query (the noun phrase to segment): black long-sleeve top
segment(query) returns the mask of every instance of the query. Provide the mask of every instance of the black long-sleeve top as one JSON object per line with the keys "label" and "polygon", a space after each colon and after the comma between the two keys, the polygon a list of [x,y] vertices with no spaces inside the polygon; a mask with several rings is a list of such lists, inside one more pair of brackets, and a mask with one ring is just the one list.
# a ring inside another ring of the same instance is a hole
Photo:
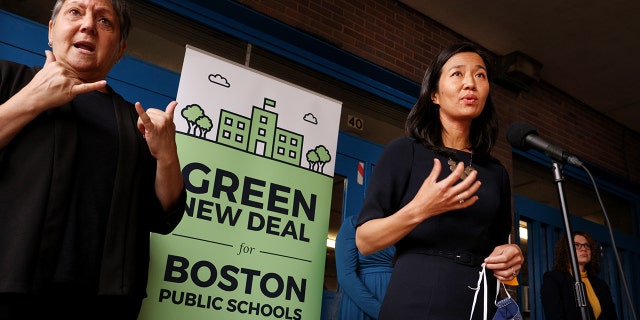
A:
{"label": "black long-sleeve top", "polygon": [[[38,293],[54,281],[61,257],[73,253],[65,243],[72,209],[77,202],[70,190],[78,190],[76,183],[93,183],[78,178],[77,167],[90,167],[93,163],[77,163],[79,134],[78,114],[74,108],[77,98],[70,103],[43,112],[20,131],[5,148],[0,149],[0,292]],[[156,196],[154,187],[156,163],[137,127],[137,113],[133,105],[111,90],[110,98],[115,115],[112,131],[116,132],[115,145],[118,153],[113,158],[112,194],[97,197],[107,197],[108,208],[104,209],[103,234],[98,241],[102,254],[96,258],[98,265],[97,270],[96,289],[98,294],[145,297],[149,258],[149,232],[170,233],[183,217],[186,193],[183,189],[178,205],[170,212],[164,212]],[[0,60],[0,103],[4,103],[28,83],[40,69]],[[93,155],[82,154],[84,160]]]}

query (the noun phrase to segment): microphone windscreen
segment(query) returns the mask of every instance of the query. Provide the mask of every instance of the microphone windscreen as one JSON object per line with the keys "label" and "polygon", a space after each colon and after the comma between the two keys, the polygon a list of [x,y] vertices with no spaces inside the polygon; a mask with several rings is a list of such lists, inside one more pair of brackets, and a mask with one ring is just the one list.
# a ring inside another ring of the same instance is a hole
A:
{"label": "microphone windscreen", "polygon": [[526,144],[525,139],[529,134],[537,134],[536,129],[531,125],[527,123],[523,122],[514,122],[508,129],[506,137],[510,144],[515,148],[526,151],[531,148]]}

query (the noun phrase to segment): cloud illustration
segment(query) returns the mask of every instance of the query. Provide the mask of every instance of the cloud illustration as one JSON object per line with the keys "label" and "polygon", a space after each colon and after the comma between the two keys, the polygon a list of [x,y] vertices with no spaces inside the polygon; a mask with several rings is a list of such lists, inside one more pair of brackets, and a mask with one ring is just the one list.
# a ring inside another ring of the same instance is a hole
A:
{"label": "cloud illustration", "polygon": [[208,78],[209,78],[209,81],[224,87],[230,88],[230,85],[227,79],[219,74],[214,74],[216,75],[210,74]]}
{"label": "cloud illustration", "polygon": [[303,118],[305,122],[306,121],[309,122],[313,124],[318,124],[317,118],[311,113],[307,113]]}

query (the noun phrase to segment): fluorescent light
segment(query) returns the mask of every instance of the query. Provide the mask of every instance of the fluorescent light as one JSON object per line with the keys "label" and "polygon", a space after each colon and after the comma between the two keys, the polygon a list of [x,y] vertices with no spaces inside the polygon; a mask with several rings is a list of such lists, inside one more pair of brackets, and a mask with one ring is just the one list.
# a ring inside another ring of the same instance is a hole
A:
{"label": "fluorescent light", "polygon": [[520,226],[519,229],[519,237],[522,239],[528,239],[528,231],[526,227]]}
{"label": "fluorescent light", "polygon": [[335,240],[333,239],[329,239],[328,237],[327,242],[327,247],[334,248],[335,248]]}

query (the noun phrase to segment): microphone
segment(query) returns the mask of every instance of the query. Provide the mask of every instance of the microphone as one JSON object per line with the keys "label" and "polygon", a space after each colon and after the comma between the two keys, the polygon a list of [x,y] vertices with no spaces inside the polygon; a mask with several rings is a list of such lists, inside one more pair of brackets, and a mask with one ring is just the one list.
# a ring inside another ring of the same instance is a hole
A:
{"label": "microphone", "polygon": [[582,162],[575,156],[558,146],[552,144],[539,137],[535,128],[530,124],[523,122],[515,122],[508,128],[507,135],[507,139],[514,148],[526,151],[532,148],[539,151],[552,158],[558,161],[579,167],[583,166]]}

